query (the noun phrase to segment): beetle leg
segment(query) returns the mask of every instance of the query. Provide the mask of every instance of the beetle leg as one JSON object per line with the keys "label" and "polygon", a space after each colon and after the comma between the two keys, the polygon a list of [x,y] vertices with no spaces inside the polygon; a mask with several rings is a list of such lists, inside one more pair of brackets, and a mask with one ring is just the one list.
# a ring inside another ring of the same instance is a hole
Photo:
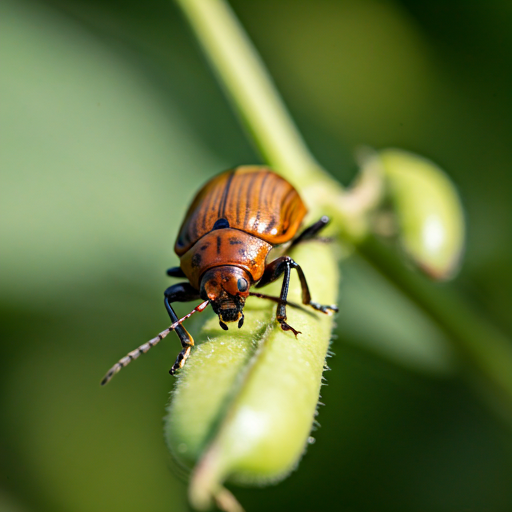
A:
{"label": "beetle leg", "polygon": [[[164,304],[169,315],[173,323],[178,321],[178,318],[171,305],[172,302],[187,302],[200,298],[199,292],[192,287],[189,283],[178,283],[168,288],[164,293]],[[194,345],[194,341],[192,337],[182,325],[178,325],[175,330],[180,340],[182,346],[182,350],[178,355],[174,364],[169,372],[173,376],[177,370],[183,367],[190,353],[191,349]]]}
{"label": "beetle leg", "polygon": [[282,275],[280,274],[284,274],[282,287],[276,313],[276,319],[280,324],[282,329],[286,331],[291,330],[296,337],[300,332],[291,327],[286,321],[287,318],[286,311],[287,298],[292,264],[298,266],[293,259],[287,256],[276,259],[267,266],[261,279],[256,286],[258,288],[270,283],[274,281]]}
{"label": "beetle leg", "polygon": [[293,264],[292,263],[292,268],[296,269],[299,276],[302,292],[302,300],[303,304],[311,306],[314,309],[322,312],[326,314],[330,314],[333,312],[338,312],[338,307],[335,305],[322,305],[316,302],[312,301],[308,285],[304,273],[302,269],[295,261],[291,260]]}
{"label": "beetle leg", "polygon": [[186,277],[184,273],[180,267],[170,267],[166,272],[167,275],[171,277],[177,277],[182,278]]}
{"label": "beetle leg", "polygon": [[290,278],[291,272],[291,257],[289,261],[285,259],[283,282],[280,295],[280,298],[283,302],[278,303],[276,314],[276,318],[280,324],[282,330],[286,331],[291,330],[296,337],[302,332],[297,331],[286,322],[287,318],[286,311],[286,306],[285,302],[287,298]]}
{"label": "beetle leg", "polygon": [[286,308],[290,277],[292,268],[297,271],[301,285],[302,295],[302,301],[304,305],[308,305],[326,314],[331,314],[332,311],[337,312],[338,308],[334,305],[324,305],[311,301],[311,297],[308,285],[302,268],[289,256],[283,256],[273,261],[267,266],[263,275],[255,288],[259,288],[276,280],[280,275],[284,273],[283,283],[277,309],[276,318],[280,324],[283,330],[290,330],[296,335],[300,333],[286,323]]}
{"label": "beetle leg", "polygon": [[330,218],[326,216],[322,216],[317,222],[307,228],[296,238],[291,242],[290,249],[300,243],[304,241],[309,240],[313,238],[330,222]]}

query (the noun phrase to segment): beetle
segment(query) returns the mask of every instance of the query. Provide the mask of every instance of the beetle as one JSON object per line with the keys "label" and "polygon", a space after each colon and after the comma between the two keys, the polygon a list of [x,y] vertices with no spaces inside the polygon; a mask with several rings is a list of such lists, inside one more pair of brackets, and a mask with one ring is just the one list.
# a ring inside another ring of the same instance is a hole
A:
{"label": "beetle", "polygon": [[[103,386],[123,367],[163,339],[170,331],[175,330],[181,342],[182,349],[169,373],[173,375],[184,366],[194,344],[193,338],[181,323],[193,314],[202,311],[209,305],[218,316],[220,325],[226,331],[229,323],[237,322],[238,328],[242,327],[244,320],[243,310],[247,297],[251,295],[277,302],[276,319],[283,331],[290,331],[296,336],[301,333],[287,323],[286,306],[291,304],[287,300],[291,271],[296,270],[300,280],[303,304],[327,314],[339,311],[335,305],[322,305],[312,301],[305,275],[300,266],[290,256],[284,255],[271,259],[268,254],[274,249],[279,249],[282,254],[304,240],[314,238],[330,221],[326,215],[296,236],[307,210],[299,194],[289,182],[268,168],[257,166],[240,166],[215,176],[202,187],[193,200],[181,225],[174,249],[180,260],[180,266],[167,269],[167,275],[189,280],[171,286],[164,291],[164,304],[173,324],[156,337],[131,352],[112,367],[101,382]],[[280,296],[274,297],[250,291],[250,287],[261,288],[282,276],[283,280]],[[179,320],[172,306],[172,302],[187,302],[200,299],[204,301]]]}

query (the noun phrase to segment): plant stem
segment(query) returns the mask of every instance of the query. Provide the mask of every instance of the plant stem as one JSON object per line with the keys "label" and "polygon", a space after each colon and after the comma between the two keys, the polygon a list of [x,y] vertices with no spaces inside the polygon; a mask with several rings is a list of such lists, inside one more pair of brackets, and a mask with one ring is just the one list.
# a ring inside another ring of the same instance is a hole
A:
{"label": "plant stem", "polygon": [[220,0],[177,0],[188,19],[193,30],[221,83],[225,88],[229,99],[233,102],[265,161],[271,163],[273,167],[292,181],[304,181],[316,171],[325,174],[307,148],[301,135],[293,123],[262,62],[228,4]]}

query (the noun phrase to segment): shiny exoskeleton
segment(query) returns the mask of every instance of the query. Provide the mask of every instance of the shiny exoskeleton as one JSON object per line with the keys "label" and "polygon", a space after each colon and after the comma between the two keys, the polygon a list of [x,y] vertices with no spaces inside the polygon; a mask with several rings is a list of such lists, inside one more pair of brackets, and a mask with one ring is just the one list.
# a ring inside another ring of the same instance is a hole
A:
{"label": "shiny exoskeleton", "polygon": [[[306,239],[314,237],[330,220],[325,216],[296,236],[307,210],[298,193],[291,184],[268,168],[256,166],[242,166],[222,173],[209,181],[197,194],[188,210],[179,232],[175,245],[175,251],[180,259],[180,266],[169,269],[166,274],[173,277],[186,277],[188,281],[172,285],[164,292],[164,303],[173,324],[166,330],[119,361],[107,374],[102,383],[106,383],[121,368],[156,344],[171,330],[175,330],[182,344],[182,349],[170,371],[172,375],[184,365],[194,343],[193,338],[181,324],[184,319],[210,305],[219,317],[220,326],[227,331],[227,323],[238,322],[238,328],[242,327],[244,318],[243,309],[248,295],[271,299],[278,303],[276,318],[283,330],[292,331],[295,336],[300,333],[287,323],[286,306],[291,270],[296,269],[301,283],[303,304],[328,314],[337,310],[336,306],[324,306],[312,301],[304,273],[299,265],[289,256],[284,255],[269,261],[269,252],[278,246],[285,250]],[[276,297],[250,292],[252,286],[259,288],[278,279],[283,275],[283,283],[280,296]],[[171,306],[172,302],[184,302],[199,299],[204,301],[188,315],[180,320]]]}

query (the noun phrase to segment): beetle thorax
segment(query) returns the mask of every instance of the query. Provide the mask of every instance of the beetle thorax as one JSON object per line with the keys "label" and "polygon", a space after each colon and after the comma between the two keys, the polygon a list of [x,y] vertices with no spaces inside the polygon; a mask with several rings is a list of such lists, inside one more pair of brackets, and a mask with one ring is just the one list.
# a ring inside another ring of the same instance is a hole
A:
{"label": "beetle thorax", "polygon": [[239,328],[243,322],[243,310],[246,299],[249,295],[249,289],[252,283],[252,279],[249,273],[240,267],[232,266],[219,266],[209,270],[202,276],[200,289],[201,297],[205,300],[209,300],[214,311],[219,317],[221,327],[227,329],[226,323],[239,321]]}
{"label": "beetle thorax", "polygon": [[237,267],[248,272],[254,282],[258,281],[264,273],[266,257],[273,246],[259,238],[235,229],[225,228],[215,230],[205,235],[185,253],[181,257],[180,266],[194,288],[200,289],[201,280],[205,273],[211,269],[223,266]]}

